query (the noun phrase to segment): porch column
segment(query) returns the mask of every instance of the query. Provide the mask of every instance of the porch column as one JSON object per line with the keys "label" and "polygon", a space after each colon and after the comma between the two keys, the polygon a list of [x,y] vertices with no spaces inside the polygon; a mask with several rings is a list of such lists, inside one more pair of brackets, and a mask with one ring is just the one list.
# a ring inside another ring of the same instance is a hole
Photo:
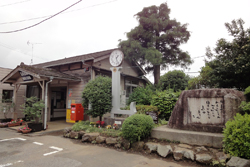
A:
{"label": "porch column", "polygon": [[12,117],[15,121],[17,118],[16,104],[17,102],[17,92],[20,86],[20,84],[14,84],[14,88],[13,95],[12,103],[14,103],[14,110],[12,116]]}

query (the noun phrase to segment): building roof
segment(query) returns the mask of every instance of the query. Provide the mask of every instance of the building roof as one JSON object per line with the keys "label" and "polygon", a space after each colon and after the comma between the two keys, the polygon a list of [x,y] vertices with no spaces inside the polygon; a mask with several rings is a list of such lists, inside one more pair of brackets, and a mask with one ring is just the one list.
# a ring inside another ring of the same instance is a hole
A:
{"label": "building roof", "polygon": [[43,68],[27,65],[26,65],[23,63],[22,63],[14,69],[0,81],[6,83],[11,83],[17,79],[21,76],[19,72],[19,71],[26,72],[24,73],[34,76],[32,77],[41,78],[48,78],[52,77],[55,79],[71,80],[76,81],[81,81],[81,79],[75,76],[69,74],[63,73],[51,68]]}
{"label": "building roof", "polygon": [[[93,60],[93,62],[97,62],[107,58],[109,58],[110,55],[113,51],[118,49],[119,48],[115,48],[113,49],[107,50],[93,53],[87,54],[76,56],[71,57],[57,60],[43,63],[33,65],[33,66],[38,67],[50,67],[57,66],[61,65],[74,63],[79,62],[85,62],[91,60]],[[132,65],[138,66],[140,72],[144,75],[146,74],[145,70],[136,62],[135,61],[131,63],[134,64]]]}
{"label": "building roof", "polygon": [[101,58],[105,56],[105,59],[108,54],[108,56],[110,55],[112,51],[116,50],[117,48],[113,49],[97,52],[88,54],[87,54],[76,56],[71,57],[57,60],[43,63],[33,65],[33,66],[40,67],[50,67],[59,65],[75,63],[76,62],[80,62],[84,61],[93,60]]}

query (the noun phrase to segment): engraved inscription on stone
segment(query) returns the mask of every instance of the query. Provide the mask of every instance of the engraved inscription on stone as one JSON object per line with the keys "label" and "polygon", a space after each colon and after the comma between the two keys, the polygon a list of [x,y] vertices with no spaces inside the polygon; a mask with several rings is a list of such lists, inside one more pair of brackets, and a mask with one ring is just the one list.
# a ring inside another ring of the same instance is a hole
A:
{"label": "engraved inscription on stone", "polygon": [[192,123],[211,124],[218,124],[222,123],[222,118],[223,102],[223,98],[188,98],[188,102],[189,114],[187,115],[191,116],[191,120],[190,118],[188,119],[192,121],[190,122]]}

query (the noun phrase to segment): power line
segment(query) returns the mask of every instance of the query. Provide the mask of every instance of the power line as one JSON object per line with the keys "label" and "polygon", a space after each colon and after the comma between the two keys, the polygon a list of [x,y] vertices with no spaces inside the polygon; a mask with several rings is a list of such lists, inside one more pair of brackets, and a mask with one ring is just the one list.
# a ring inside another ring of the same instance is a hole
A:
{"label": "power line", "polygon": [[82,1],[83,0],[79,0],[79,1],[73,4],[61,11],[51,16],[50,17],[43,20],[33,25],[20,29],[11,31],[1,32],[0,33],[12,33],[22,31],[36,26],[54,17],[57,15],[58,15],[63,12],[75,5]]}
{"label": "power line", "polygon": [[22,3],[29,1],[32,1],[30,0],[24,0],[26,1],[21,1],[9,4],[3,5],[0,6],[1,7],[9,6],[17,4]]}
{"label": "power line", "polygon": [[[107,2],[101,3],[86,7],[77,9],[62,13],[60,14],[65,14],[78,11],[81,10],[94,7],[103,5],[117,1],[118,0],[111,0],[113,1],[109,1]],[[0,25],[9,24],[24,22],[34,20],[40,19],[52,16],[53,15],[49,15],[45,16],[42,16],[28,19],[22,20],[17,21],[7,22],[0,23]]]}
{"label": "power line", "polygon": [[[8,46],[8,45],[1,42],[0,41],[0,46],[4,47],[13,51],[18,52],[25,55],[30,56],[32,56],[28,54],[19,50],[15,49],[14,47]],[[49,60],[41,57],[35,56],[34,57],[42,59],[47,61]]]}

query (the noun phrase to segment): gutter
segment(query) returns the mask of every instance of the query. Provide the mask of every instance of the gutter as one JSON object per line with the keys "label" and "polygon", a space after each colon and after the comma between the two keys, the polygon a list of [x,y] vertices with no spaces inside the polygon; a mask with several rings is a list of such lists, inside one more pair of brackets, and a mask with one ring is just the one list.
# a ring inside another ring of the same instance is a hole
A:
{"label": "gutter", "polygon": [[48,85],[51,81],[52,83],[53,77],[50,77],[50,82],[49,80],[46,84],[45,97],[45,110],[44,123],[44,129],[46,129],[47,117],[47,107],[48,103],[47,105],[48,97],[47,93],[48,91]]}

